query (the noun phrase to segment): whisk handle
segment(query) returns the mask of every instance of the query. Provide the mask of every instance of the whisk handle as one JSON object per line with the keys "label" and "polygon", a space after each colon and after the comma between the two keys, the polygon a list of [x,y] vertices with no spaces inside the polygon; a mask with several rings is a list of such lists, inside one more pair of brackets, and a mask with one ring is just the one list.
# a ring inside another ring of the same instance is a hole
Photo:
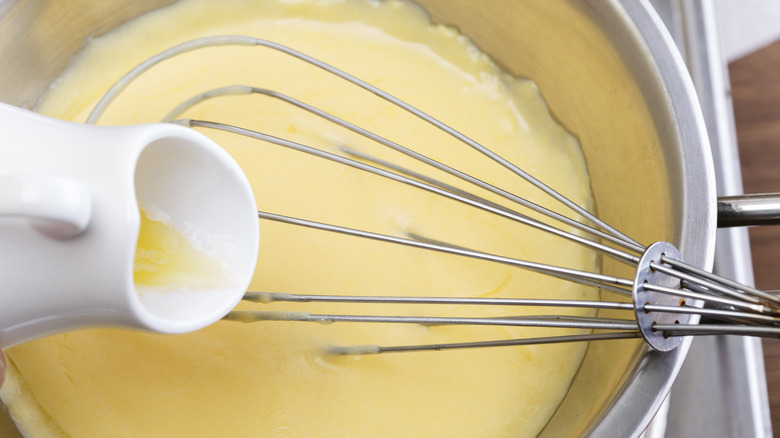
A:
{"label": "whisk handle", "polygon": [[723,228],[732,227],[762,225],[776,225],[780,224],[780,193],[769,193],[767,194],[759,194],[724,197],[719,197],[717,202],[718,214],[718,227]]}

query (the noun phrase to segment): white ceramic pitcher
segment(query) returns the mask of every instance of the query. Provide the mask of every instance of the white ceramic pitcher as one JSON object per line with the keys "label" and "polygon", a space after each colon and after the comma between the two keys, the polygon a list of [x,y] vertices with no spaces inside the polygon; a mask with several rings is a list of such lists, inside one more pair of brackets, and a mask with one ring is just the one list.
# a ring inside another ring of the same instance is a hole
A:
{"label": "white ceramic pitcher", "polygon": [[[211,140],[190,129],[169,124],[154,124],[120,127],[95,127],[53,119],[0,103],[0,347],[8,347],[43,335],[88,326],[118,326],[167,333],[183,333],[204,327],[223,317],[243,296],[254,272],[258,248],[258,222],[254,197],[246,177],[229,155]],[[194,229],[210,239],[212,249],[236,285],[228,290],[181,293],[170,291],[141,300],[133,282],[134,257],[140,224],[139,204],[164,211],[177,229]]]}

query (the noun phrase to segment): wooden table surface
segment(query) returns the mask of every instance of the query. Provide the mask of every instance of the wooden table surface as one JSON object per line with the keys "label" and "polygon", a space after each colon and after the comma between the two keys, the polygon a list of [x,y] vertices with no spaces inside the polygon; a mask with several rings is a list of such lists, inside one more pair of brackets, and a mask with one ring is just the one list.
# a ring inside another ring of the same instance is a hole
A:
{"label": "wooden table surface", "polygon": [[[745,193],[780,192],[780,41],[729,64],[729,69]],[[760,289],[780,289],[780,226],[756,228],[749,229],[756,283]],[[772,423],[775,436],[780,437],[780,339],[770,339],[763,342]]]}

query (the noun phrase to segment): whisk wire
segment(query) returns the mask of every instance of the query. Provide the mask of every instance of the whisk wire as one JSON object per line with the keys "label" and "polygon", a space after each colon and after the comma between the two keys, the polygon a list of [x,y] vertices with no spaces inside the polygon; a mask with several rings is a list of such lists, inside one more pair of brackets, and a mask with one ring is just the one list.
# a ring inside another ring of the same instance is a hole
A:
{"label": "whisk wire", "polygon": [[[780,305],[780,296],[719,276],[687,264],[681,261],[667,259],[662,256],[661,261],[670,265],[679,272],[690,274],[693,277],[685,280],[691,283],[696,283],[701,280],[705,280],[715,284],[721,285],[727,290],[741,292],[743,299],[749,300],[750,295],[776,305]],[[721,291],[721,293],[728,293]]]}
{"label": "whisk wire", "polygon": [[633,330],[639,330],[636,321],[628,320],[624,322],[618,322],[606,320],[572,320],[558,317],[554,315],[543,317],[536,315],[528,317],[520,316],[485,318],[463,317],[411,316],[319,314],[314,314],[306,312],[258,311],[234,311],[228,313],[223,319],[242,322],[274,321],[331,323],[338,322],[391,323],[432,325],[473,325],[527,327],[562,328],[574,329]]}
{"label": "whisk wire", "polygon": [[719,293],[733,298],[739,300],[745,301],[754,304],[758,304],[762,302],[760,298],[755,296],[746,294],[734,289],[730,289],[715,282],[712,282],[702,278],[697,277],[657,263],[652,263],[651,268],[684,281],[689,285],[695,285],[706,288],[709,293]]}
{"label": "whisk wire", "polygon": [[599,287],[603,289],[625,295],[630,295],[630,291],[622,288],[630,288],[634,283],[630,280],[611,276],[511,258],[462,248],[440,245],[360,230],[285,216],[267,212],[258,212],[258,217],[262,219],[344,234],[374,240],[431,250],[439,252],[464,256],[476,259],[501,263],[537,272],[580,284]]}
{"label": "whisk wire", "polygon": [[299,294],[272,292],[249,292],[245,293],[243,300],[253,302],[267,304],[273,302],[305,302],[367,303],[384,304],[446,304],[469,305],[514,306],[590,308],[597,309],[626,310],[634,310],[631,303],[602,301],[574,300],[536,299],[512,298],[478,297],[429,297],[407,296],[326,295],[306,294]]}
{"label": "whisk wire", "polygon": [[431,351],[439,351],[455,349],[520,346],[552,344],[578,342],[630,339],[643,337],[638,331],[595,333],[589,334],[553,336],[517,339],[485,341],[420,345],[388,346],[368,345],[346,346],[331,346],[328,350],[329,354],[340,355],[363,355],[389,353]]}
{"label": "whisk wire", "polygon": [[733,300],[715,295],[689,291],[684,289],[667,287],[648,283],[644,285],[644,288],[650,291],[676,296],[709,302],[724,306],[729,306],[748,310],[759,313],[769,313],[770,311],[768,306],[747,303],[743,301]]}

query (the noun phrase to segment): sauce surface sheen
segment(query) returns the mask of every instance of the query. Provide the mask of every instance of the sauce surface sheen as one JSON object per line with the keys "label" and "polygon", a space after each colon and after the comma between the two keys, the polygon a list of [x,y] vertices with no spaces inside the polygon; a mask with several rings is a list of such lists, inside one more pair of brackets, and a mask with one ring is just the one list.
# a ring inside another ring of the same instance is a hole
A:
{"label": "sauce surface sheen", "polygon": [[[503,339],[554,334],[550,329],[263,322],[250,324],[223,321],[193,334],[167,336],[108,329],[81,331],[38,340],[9,350],[11,376],[2,394],[23,429],[46,436],[207,436],[533,436],[539,432],[558,406],[580,364],[587,345],[579,344],[364,356],[333,356],[326,353],[327,345],[399,345]],[[484,144],[581,205],[592,206],[587,170],[576,140],[553,120],[533,81],[507,77],[467,39],[449,27],[433,25],[417,6],[401,1],[223,1],[187,0],[138,18],[90,42],[42,100],[39,112],[81,122],[108,87],[141,60],[180,42],[205,35],[240,34],[273,40],[321,59],[398,96]],[[204,129],[239,162],[251,182],[261,210],[403,237],[411,233],[495,254],[590,271],[598,269],[595,255],[567,242],[491,214],[398,183],[255,140]],[[378,98],[302,62],[261,47],[222,47],[199,50],[162,63],[131,84],[100,120],[100,125],[157,122],[181,101],[212,88],[240,84],[278,90],[537,203],[557,209],[547,198],[516,176],[466,146]],[[260,257],[251,290],[295,293],[596,299],[595,291],[506,266],[261,221]],[[229,123],[338,153],[343,145],[470,190],[467,185],[287,104],[261,95],[222,97],[206,101],[187,111],[183,117]],[[564,313],[561,309],[508,310],[495,307],[242,303],[238,309],[341,313],[470,316]],[[490,194],[474,189],[478,195],[506,204]]]}

